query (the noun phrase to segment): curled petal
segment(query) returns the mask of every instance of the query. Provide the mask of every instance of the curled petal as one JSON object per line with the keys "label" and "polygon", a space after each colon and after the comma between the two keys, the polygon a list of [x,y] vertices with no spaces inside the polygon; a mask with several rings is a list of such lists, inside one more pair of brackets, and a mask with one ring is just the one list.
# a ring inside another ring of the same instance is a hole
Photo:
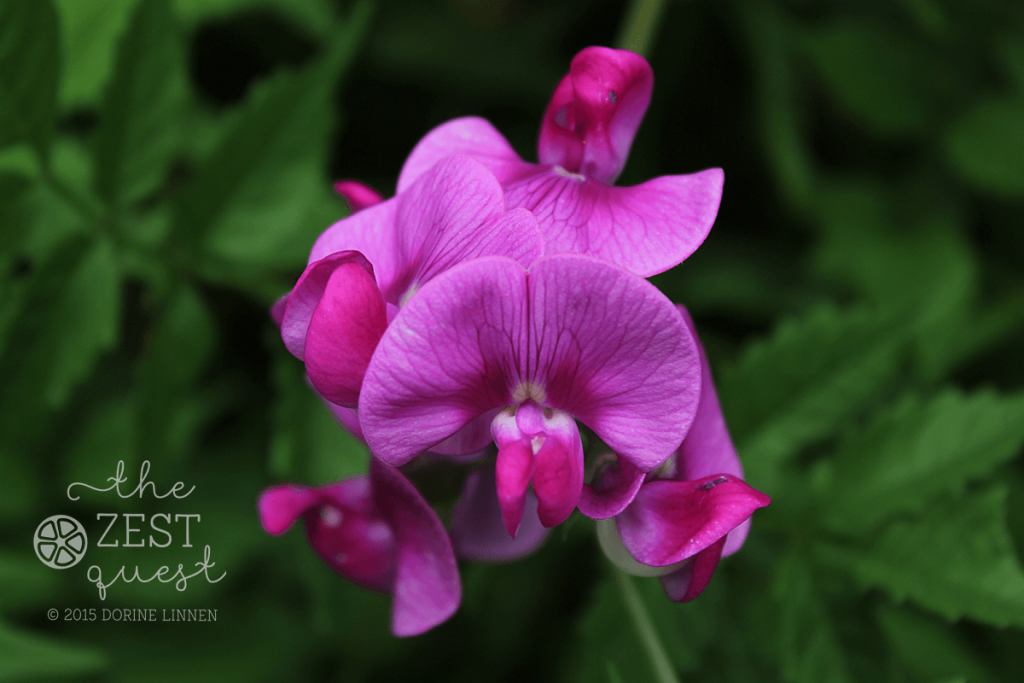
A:
{"label": "curled petal", "polygon": [[534,457],[534,490],[539,501],[538,516],[545,527],[557,526],[568,519],[580,499],[584,475],[584,461],[582,445],[575,423],[569,418],[576,438],[562,438],[557,434],[549,433],[543,445]]}
{"label": "curled petal", "polygon": [[303,354],[309,379],[318,392],[329,401],[347,407],[355,407],[366,368],[377,344],[387,327],[387,315],[385,303],[370,271],[358,263],[347,262],[335,267],[309,322]]}
{"label": "curled petal", "polygon": [[714,475],[697,481],[651,481],[644,485],[633,502],[616,520],[624,544],[634,558],[645,565],[666,566],[687,559],[719,541],[730,531],[749,518],[754,511],[769,504],[771,499],[731,475]]}
{"label": "curled petal", "polygon": [[332,225],[320,235],[314,244],[309,259],[310,264],[337,252],[346,251],[359,251],[372,266],[377,283],[382,292],[389,292],[402,267],[398,257],[395,217],[397,209],[397,201],[393,198],[358,212]]}
{"label": "curled petal", "polygon": [[689,175],[662,176],[633,187],[615,187],[590,179],[574,176],[547,167],[535,167],[535,171],[505,185],[507,206],[527,208],[534,214],[545,236],[547,254],[576,253],[591,255],[614,263],[644,277],[662,272],[680,263],[696,250],[708,235],[716,217],[721,198],[724,176],[722,169],[711,169]]}
{"label": "curled petal", "polygon": [[633,501],[644,481],[645,473],[624,459],[616,459],[616,462],[597,475],[593,484],[585,484],[578,505],[581,512],[592,519],[606,519],[617,516]]}
{"label": "curled petal", "polygon": [[457,609],[461,600],[461,588],[455,556],[450,539],[438,517],[409,481],[396,470],[373,458],[370,470],[374,503],[393,531],[397,541],[397,555],[393,594],[392,631],[397,636],[410,636],[420,634],[447,620]]}
{"label": "curled petal", "polygon": [[537,515],[537,498],[531,491],[526,492],[523,516],[514,539],[507,531],[497,497],[495,473],[491,468],[473,472],[467,477],[461,498],[453,513],[451,534],[455,551],[459,557],[475,561],[490,562],[508,562],[527,556],[539,547],[547,537],[548,531],[541,523]]}
{"label": "curled petal", "polygon": [[290,292],[277,299],[271,307],[269,311],[270,316],[279,329],[281,327],[284,315],[291,293]]}
{"label": "curled petal", "polygon": [[680,568],[671,573],[660,577],[664,589],[669,598],[676,602],[688,602],[699,596],[709,583],[723,553],[723,549],[727,539],[723,537],[713,544],[700,552]]}
{"label": "curled petal", "polygon": [[471,156],[480,162],[503,183],[530,165],[522,161],[503,136],[486,120],[476,117],[465,117],[446,122],[429,132],[413,149],[402,168],[397,185],[397,192],[402,193],[440,160],[455,154]]}
{"label": "curled petal", "polygon": [[558,85],[545,114],[538,145],[538,155],[542,164],[553,164],[604,183],[613,183],[624,166],[634,137],[650,102],[653,85],[653,73],[645,58],[633,52],[602,47],[589,47],[577,54],[571,65],[569,75]]}
{"label": "curled petal", "polygon": [[351,212],[355,213],[372,206],[381,203],[383,200],[382,196],[370,187],[364,184],[354,180],[343,180],[335,182],[334,187],[335,191],[345,199],[349,206]]}
{"label": "curled petal", "polygon": [[503,522],[509,535],[514,539],[524,514],[527,489],[534,475],[534,453],[529,439],[525,439],[514,424],[514,417],[510,417],[507,411],[502,411],[495,419],[492,428],[498,448],[495,470],[497,496],[502,515]]}
{"label": "curled petal", "polygon": [[266,532],[276,536],[284,533],[301,517],[316,504],[319,496],[315,490],[293,485],[282,485],[266,490],[260,497],[258,504],[261,524]]}

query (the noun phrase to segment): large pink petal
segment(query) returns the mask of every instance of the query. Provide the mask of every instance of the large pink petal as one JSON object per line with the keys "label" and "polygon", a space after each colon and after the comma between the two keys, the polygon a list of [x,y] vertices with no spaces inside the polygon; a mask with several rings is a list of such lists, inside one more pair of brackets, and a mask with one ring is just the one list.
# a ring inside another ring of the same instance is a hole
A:
{"label": "large pink petal", "polygon": [[487,562],[508,562],[527,556],[539,547],[547,537],[548,531],[541,523],[537,515],[537,498],[531,491],[527,491],[523,516],[514,539],[507,531],[497,497],[495,472],[490,468],[473,472],[467,477],[461,498],[453,513],[451,533],[454,547],[458,556],[469,560]]}
{"label": "large pink petal", "polygon": [[603,47],[587,47],[575,56],[570,68],[570,74],[558,85],[545,114],[538,145],[540,163],[556,165],[604,183],[613,183],[624,166],[634,137],[649,104],[653,87],[653,73],[647,61],[637,53]]}
{"label": "large pink petal", "polygon": [[618,515],[634,500],[645,479],[645,473],[625,459],[616,459],[616,462],[600,473],[592,484],[585,484],[577,506],[583,514],[593,519],[607,519]]}
{"label": "large pink petal", "polygon": [[664,589],[669,598],[676,602],[687,602],[693,600],[701,594],[710,581],[721,557],[726,540],[722,538],[693,557],[691,561],[676,571],[660,577]]}
{"label": "large pink petal", "polygon": [[503,183],[527,166],[519,157],[502,135],[486,120],[476,117],[465,117],[449,121],[431,130],[413,149],[402,168],[397,185],[397,193],[403,192],[440,160],[455,154],[471,156],[483,164]]}
{"label": "large pink petal", "polygon": [[420,286],[458,263],[480,256],[505,256],[519,261],[527,266],[540,256],[544,247],[543,236],[533,216],[523,209],[506,215],[503,192],[496,178],[479,162],[467,156],[450,156],[441,160],[398,196],[398,207],[396,219],[400,269],[396,282],[384,293],[389,301],[399,305]]}
{"label": "large pink petal", "polygon": [[378,285],[383,293],[389,291],[401,269],[397,250],[396,223],[397,201],[393,198],[358,212],[332,225],[323,232],[313,245],[309,259],[309,264],[339,251],[354,250],[360,252],[372,264]]}
{"label": "large pink petal", "polygon": [[755,510],[770,504],[770,499],[738,479],[729,475],[716,475],[695,481],[651,481],[644,485],[633,502],[616,520],[624,544],[632,556],[641,563],[653,566],[665,566],[690,558],[718,541],[752,515]]}
{"label": "large pink petal", "polygon": [[567,411],[593,429],[611,449],[645,472],[663,463],[681,443],[693,419],[699,398],[700,368],[696,346],[674,306],[650,283],[620,268],[593,258],[576,255],[542,257],[529,271],[530,349],[521,359],[524,378],[543,389],[544,396],[538,403]]}
{"label": "large pink petal", "polygon": [[617,264],[644,277],[664,271],[682,262],[700,246],[712,227],[720,204],[724,176],[721,169],[712,169],[689,175],[662,176],[633,187],[614,187],[592,180],[565,174],[549,167],[536,167],[534,173],[505,185],[507,206],[526,208],[534,214],[545,236],[547,254],[568,253],[588,254]]}
{"label": "large pink petal", "polygon": [[438,517],[409,481],[396,470],[373,458],[370,468],[374,502],[382,515],[388,520],[397,540],[398,549],[393,596],[392,631],[397,636],[410,636],[420,634],[447,620],[457,609],[461,600],[461,587],[455,555],[450,539]]}
{"label": "large pink petal", "polygon": [[319,496],[316,490],[294,485],[281,485],[269,489],[261,494],[258,504],[261,524],[266,532],[276,536],[284,533],[308,510],[316,504]]}
{"label": "large pink petal", "polygon": [[335,191],[345,199],[349,206],[351,213],[355,213],[383,202],[382,196],[370,187],[358,181],[352,180],[342,180],[335,182],[334,187]]}
{"label": "large pink petal", "polygon": [[[679,480],[696,480],[715,474],[726,474],[743,479],[743,469],[740,459],[731,439],[718,398],[708,360],[691,317],[685,307],[678,305],[679,310],[688,329],[697,341],[702,371],[702,384],[700,400],[692,426],[678,452],[676,474],[673,478]],[[741,548],[749,531],[751,521],[747,520],[730,533],[723,552],[724,556],[731,555]]]}
{"label": "large pink petal", "polygon": [[347,407],[356,407],[363,376],[377,343],[387,327],[387,315],[385,303],[371,273],[361,263],[347,262],[337,266],[333,271],[309,322],[303,354],[309,379],[318,392],[329,401]]}
{"label": "large pink petal", "polygon": [[314,312],[323,296],[332,275],[339,267],[349,264],[364,268],[372,280],[373,268],[361,253],[354,251],[341,251],[327,256],[309,264],[300,277],[284,305],[283,311],[280,310],[280,299],[274,306],[271,313],[276,309],[281,316],[279,324],[285,347],[298,359],[304,360],[304,352],[309,325]]}
{"label": "large pink petal", "polygon": [[486,257],[463,263],[427,284],[398,314],[382,338],[366,372],[359,403],[360,420],[369,446],[384,462],[398,466],[444,440],[487,411],[512,404],[512,390],[520,383],[516,361],[526,345],[526,279],[521,265],[503,257]]}

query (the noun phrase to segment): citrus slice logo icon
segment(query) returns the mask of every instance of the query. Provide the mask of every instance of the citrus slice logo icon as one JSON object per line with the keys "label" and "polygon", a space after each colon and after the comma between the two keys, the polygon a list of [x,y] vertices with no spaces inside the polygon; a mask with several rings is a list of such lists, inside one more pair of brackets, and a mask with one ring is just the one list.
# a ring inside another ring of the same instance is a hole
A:
{"label": "citrus slice logo icon", "polygon": [[55,515],[44,520],[37,528],[34,535],[34,548],[37,556],[46,566],[57,569],[65,569],[76,565],[85,554],[88,544],[87,536],[84,527],[75,519],[66,515]]}

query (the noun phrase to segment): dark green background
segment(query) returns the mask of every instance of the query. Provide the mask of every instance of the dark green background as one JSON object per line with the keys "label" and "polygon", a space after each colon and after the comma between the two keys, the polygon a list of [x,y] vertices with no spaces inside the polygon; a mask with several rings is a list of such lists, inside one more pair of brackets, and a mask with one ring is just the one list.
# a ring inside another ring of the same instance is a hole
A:
{"label": "dark green background", "polygon": [[[315,236],[346,212],[329,183],[342,176],[362,179],[388,195],[407,152],[430,127],[457,115],[487,116],[529,160],[546,100],[579,48],[622,41],[628,8],[621,2],[234,0],[0,0],[0,680],[120,681],[649,681],[654,676],[644,643],[661,642],[680,681],[956,683],[1024,680],[1024,472],[1019,461],[1024,424],[1024,5],[1010,0],[673,1],[645,31],[656,79],[653,100],[621,182],[723,166],[727,180],[720,215],[704,247],[655,284],[691,309],[711,358],[726,415],[752,485],[773,496],[741,553],[724,561],[706,594],[687,606],[670,603],[654,579],[633,580],[654,630],[640,633],[585,518],[573,517],[529,560],[506,566],[463,565],[463,607],[451,621],[420,638],[399,641],[388,634],[389,598],[354,589],[317,561],[298,530],[274,539],[260,531],[254,504],[263,487],[288,479],[317,485],[365,471],[366,453],[337,427],[304,384],[301,364],[285,352],[265,310],[296,279]],[[85,522],[94,545],[104,528],[96,512],[201,513],[189,549],[90,549],[84,562],[64,572],[44,568],[30,550],[33,530],[47,516],[65,512]],[[192,566],[207,543],[224,581],[187,586],[115,583],[101,603],[85,568]],[[102,484],[125,460],[131,488],[145,459],[161,494],[179,479],[197,490],[185,500],[125,499],[83,490],[79,502],[64,495],[71,481]],[[65,608],[217,608],[216,624],[64,622]]]}

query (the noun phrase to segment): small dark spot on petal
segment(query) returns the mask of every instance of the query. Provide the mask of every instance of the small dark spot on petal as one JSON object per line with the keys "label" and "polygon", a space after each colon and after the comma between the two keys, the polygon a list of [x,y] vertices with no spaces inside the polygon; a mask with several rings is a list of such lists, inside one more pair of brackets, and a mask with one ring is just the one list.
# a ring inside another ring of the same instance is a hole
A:
{"label": "small dark spot on petal", "polygon": [[609,102],[613,104],[617,103],[617,93],[613,90],[609,90],[608,94]]}
{"label": "small dark spot on petal", "polygon": [[705,491],[709,491],[719,484],[727,482],[729,478],[722,476],[711,481],[704,483],[700,488]]}

